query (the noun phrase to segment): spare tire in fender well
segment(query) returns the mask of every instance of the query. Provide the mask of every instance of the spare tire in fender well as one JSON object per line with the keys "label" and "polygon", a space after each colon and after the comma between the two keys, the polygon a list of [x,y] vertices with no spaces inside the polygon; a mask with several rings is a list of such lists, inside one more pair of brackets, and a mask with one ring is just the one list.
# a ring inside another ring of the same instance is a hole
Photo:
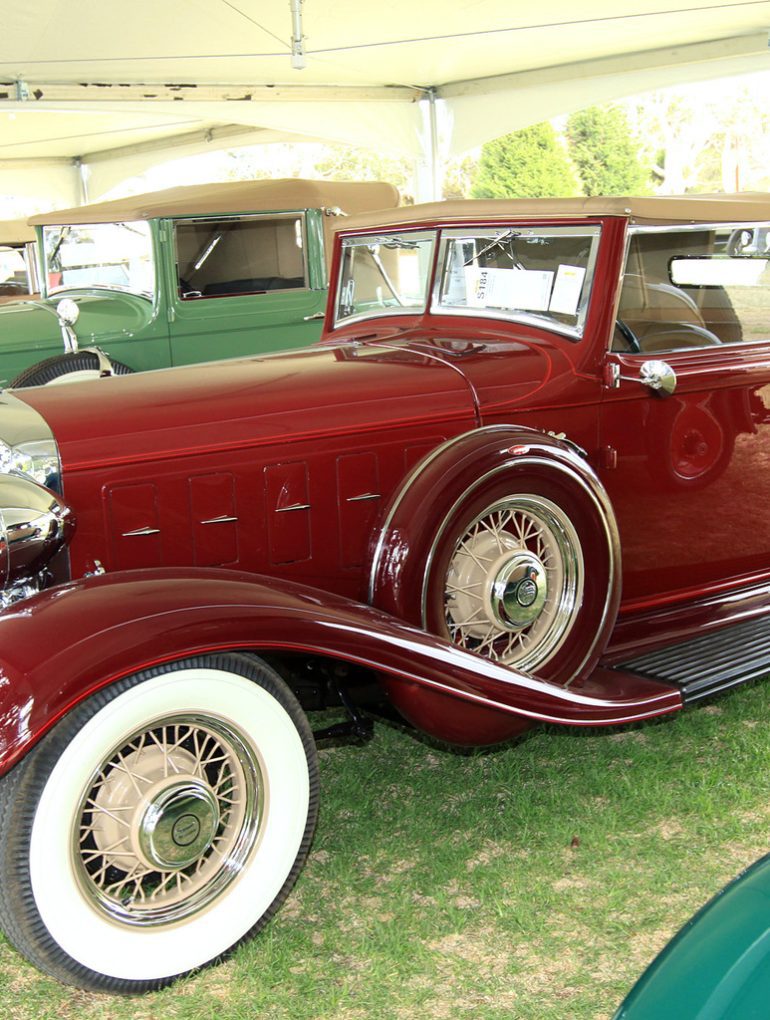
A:
{"label": "spare tire in fender well", "polygon": [[[617,613],[621,584],[619,540],[613,510],[603,486],[583,456],[567,441],[526,427],[492,426],[458,436],[434,450],[417,465],[386,507],[372,542],[369,601],[396,616],[451,638],[463,647],[561,684],[569,684],[588,675],[606,645]],[[457,590],[484,592],[483,598],[457,605]],[[456,626],[474,605],[470,634],[461,632]],[[555,635],[544,622],[546,612],[557,612],[559,622]],[[534,630],[542,631],[543,643],[539,652],[535,647]],[[549,567],[554,557],[563,561],[559,575]],[[513,603],[520,615],[505,610]],[[528,538],[542,531],[545,538]]]}

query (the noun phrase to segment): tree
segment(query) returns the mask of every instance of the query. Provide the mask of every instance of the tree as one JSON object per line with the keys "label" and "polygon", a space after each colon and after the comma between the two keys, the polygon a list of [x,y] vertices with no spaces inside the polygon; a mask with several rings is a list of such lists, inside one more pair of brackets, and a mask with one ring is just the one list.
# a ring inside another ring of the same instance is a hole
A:
{"label": "tree", "polygon": [[329,179],[354,181],[375,180],[389,182],[398,188],[402,198],[412,192],[414,171],[413,162],[405,157],[400,157],[370,150],[336,144],[323,146],[323,155],[315,162],[314,175]]}
{"label": "tree", "polygon": [[474,198],[531,197],[564,197],[579,194],[580,188],[565,150],[559,141],[553,127],[546,121],[486,143],[482,149],[478,169],[471,191]]}
{"label": "tree", "polygon": [[586,195],[620,195],[649,194],[651,169],[640,157],[640,147],[633,138],[625,113],[618,107],[601,107],[593,106],[569,116],[566,128],[570,156],[576,168]]}

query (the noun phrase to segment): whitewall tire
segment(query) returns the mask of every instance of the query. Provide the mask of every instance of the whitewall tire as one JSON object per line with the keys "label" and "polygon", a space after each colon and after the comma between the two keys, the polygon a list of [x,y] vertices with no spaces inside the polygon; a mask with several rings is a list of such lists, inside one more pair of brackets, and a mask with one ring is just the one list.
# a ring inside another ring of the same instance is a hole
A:
{"label": "whitewall tire", "polygon": [[9,937],[30,960],[61,980],[95,990],[125,992],[150,990],[216,959],[265,923],[287,894],[308,851],[317,813],[318,785],[313,738],[300,707],[277,674],[260,661],[243,656],[219,655],[186,660],[149,670],[95,694],[70,714],[0,783],[1,921]]}

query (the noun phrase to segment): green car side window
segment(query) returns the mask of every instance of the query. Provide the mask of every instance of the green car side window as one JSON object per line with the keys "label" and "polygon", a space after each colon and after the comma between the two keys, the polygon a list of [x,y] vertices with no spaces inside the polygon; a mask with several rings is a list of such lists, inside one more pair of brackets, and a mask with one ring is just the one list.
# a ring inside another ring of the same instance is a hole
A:
{"label": "green car side window", "polygon": [[179,293],[182,300],[222,297],[308,287],[303,217],[296,214],[278,216],[205,218],[178,222],[175,226],[175,236]]}

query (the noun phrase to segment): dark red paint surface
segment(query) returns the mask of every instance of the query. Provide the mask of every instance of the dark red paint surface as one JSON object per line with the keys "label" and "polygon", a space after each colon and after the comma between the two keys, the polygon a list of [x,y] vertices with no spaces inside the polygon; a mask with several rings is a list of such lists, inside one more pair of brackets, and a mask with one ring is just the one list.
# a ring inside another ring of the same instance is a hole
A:
{"label": "dark red paint surface", "polygon": [[[594,680],[572,689],[538,680],[470,654],[369,606],[270,578],[218,570],[178,569],[119,573],[75,581],[41,593],[0,615],[0,646],[4,650],[0,675],[0,743],[4,770],[76,703],[108,683],[158,663],[215,650],[290,651],[329,656],[384,671],[394,702],[429,732],[457,732],[459,743],[477,743],[479,731],[488,727],[487,714],[502,739],[533,720],[576,724],[617,723],[647,718],[681,707],[678,693],[655,682],[621,676],[606,687]],[[424,693],[441,693],[429,717],[423,717]],[[42,632],[50,636],[46,645],[40,642]]]}

